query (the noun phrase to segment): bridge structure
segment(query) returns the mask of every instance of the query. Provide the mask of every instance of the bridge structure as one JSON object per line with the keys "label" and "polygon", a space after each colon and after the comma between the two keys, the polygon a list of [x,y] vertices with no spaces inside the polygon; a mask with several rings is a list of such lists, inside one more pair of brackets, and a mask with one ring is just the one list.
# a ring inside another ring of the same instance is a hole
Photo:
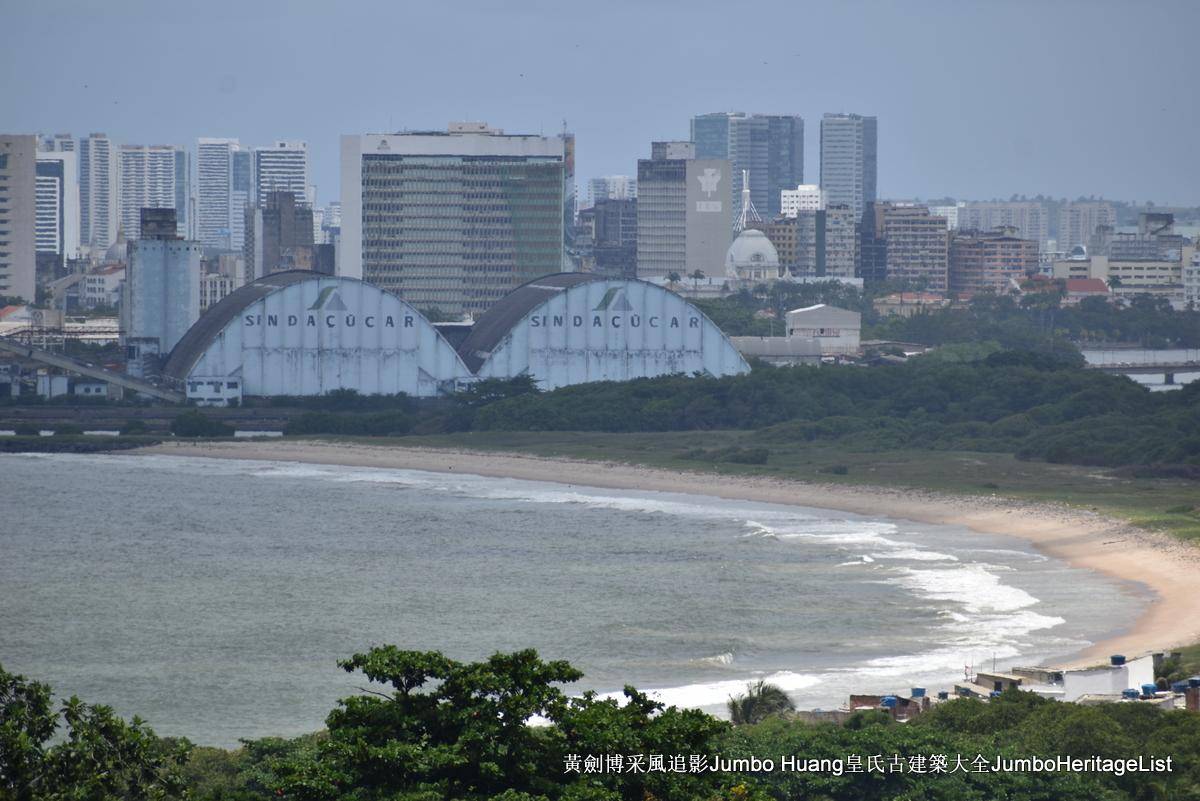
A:
{"label": "bridge structure", "polygon": [[1176,383],[1176,375],[1182,373],[1200,373],[1200,349],[1166,351],[1162,356],[1156,356],[1144,351],[1130,351],[1114,350],[1091,353],[1085,368],[1123,375],[1163,375],[1165,384],[1171,385]]}
{"label": "bridge structure", "polygon": [[8,353],[33,362],[60,369],[71,373],[105,382],[113,386],[172,403],[182,403],[186,400],[183,394],[122,373],[28,345],[12,339],[0,337],[0,352]]}

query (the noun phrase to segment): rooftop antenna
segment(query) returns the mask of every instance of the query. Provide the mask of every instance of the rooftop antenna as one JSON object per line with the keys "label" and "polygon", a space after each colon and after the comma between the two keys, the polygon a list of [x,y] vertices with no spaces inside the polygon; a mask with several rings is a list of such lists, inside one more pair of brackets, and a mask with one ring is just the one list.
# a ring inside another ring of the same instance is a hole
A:
{"label": "rooftop antenna", "polygon": [[734,224],[734,232],[739,233],[746,229],[750,223],[761,223],[762,219],[752,203],[750,189],[748,170],[742,170],[742,177],[743,186],[742,191],[742,203],[741,210]]}

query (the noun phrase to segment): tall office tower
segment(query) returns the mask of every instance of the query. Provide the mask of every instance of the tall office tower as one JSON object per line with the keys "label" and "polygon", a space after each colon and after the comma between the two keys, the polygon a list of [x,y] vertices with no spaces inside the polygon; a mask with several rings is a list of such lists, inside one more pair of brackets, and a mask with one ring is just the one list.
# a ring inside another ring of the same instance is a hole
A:
{"label": "tall office tower", "polygon": [[159,357],[165,357],[200,315],[201,244],[179,238],[174,209],[146,208],[142,213],[138,226],[142,236],[130,245],[130,257],[122,298],[121,319],[122,345],[126,351],[128,373],[139,376],[152,375]]}
{"label": "tall office tower", "polygon": [[127,240],[140,238],[141,210],[145,208],[176,208],[177,197],[176,174],[176,147],[168,145],[121,145],[119,149],[120,201],[120,224]]}
{"label": "tall office tower", "polygon": [[957,213],[957,225],[951,226],[960,230],[987,232],[1002,227],[1011,227],[1016,229],[1016,237],[1037,242],[1040,248],[1044,247],[1049,235],[1047,210],[1043,204],[1035,201],[1010,201],[1008,202],[968,202],[960,206]]}
{"label": "tall office tower", "polygon": [[725,276],[725,258],[730,244],[734,214],[728,187],[732,181],[730,161],[722,159],[697,159],[695,145],[689,142],[653,142],[650,158],[638,161],[637,250],[637,272],[639,278],[664,278],[674,273],[682,277],[698,271],[711,278]]}
{"label": "tall office tower", "polygon": [[291,192],[297,202],[305,202],[310,178],[307,142],[278,140],[268,147],[258,147],[253,152],[253,162],[255,194],[255,205],[265,207],[271,194],[278,192]]}
{"label": "tall office tower", "polygon": [[[196,237],[204,246],[224,250],[234,250],[231,244],[231,237],[234,205],[233,201],[234,153],[238,151],[238,140],[226,138],[199,138],[197,148],[197,178]],[[245,223],[239,222],[237,227],[241,229]],[[243,202],[241,212],[245,213]]]}
{"label": "tall office tower", "polygon": [[827,114],[821,120],[820,186],[825,192],[827,205],[848,205],[853,211],[860,220],[866,205],[875,201],[877,180],[877,121],[875,117],[866,117],[855,114]]}
{"label": "tall office tower", "polygon": [[0,135],[0,296],[19,297],[29,302],[35,301],[36,283],[36,226],[37,194],[36,167],[37,135]]}
{"label": "tall office tower", "polygon": [[949,249],[949,286],[952,291],[972,293],[987,291],[1005,295],[1020,281],[1037,270],[1039,249],[1037,242],[1016,236],[1012,226],[986,232],[967,232],[952,234]]}
{"label": "tall office tower", "polygon": [[292,192],[275,192],[268,196],[266,205],[262,207],[254,206],[246,209],[244,257],[246,281],[251,281],[275,272],[298,269],[314,270],[313,210],[307,203],[297,203],[297,198]]}
{"label": "tall office tower", "polygon": [[567,142],[562,136],[508,135],[482,124],[452,123],[447,131],[344,135],[341,140],[341,218],[338,274],[359,278],[396,294],[420,308],[434,307],[451,314],[481,313],[513,288],[532,279],[562,270],[564,255],[564,219]]}
{"label": "tall office tower", "polygon": [[186,148],[177,147],[174,154],[175,196],[174,207],[176,211],[176,220],[178,228],[178,234],[185,239],[194,239],[193,224],[193,216],[191,206],[191,156]]}
{"label": "tall office tower", "polygon": [[93,133],[79,142],[79,184],[81,215],[81,245],[103,253],[116,241],[119,224],[118,189],[119,183],[116,146],[104,133]]}
{"label": "tall office tower", "polygon": [[592,251],[595,261],[595,271],[621,278],[635,278],[637,274],[636,265],[637,237],[637,200],[632,198],[618,199],[602,198],[592,207],[594,220],[592,242]]}
{"label": "tall office tower", "polygon": [[[887,280],[906,281],[933,292],[945,292],[949,289],[948,272],[948,231],[945,218],[931,215],[926,206],[876,203],[872,206],[873,220],[863,222],[863,227],[873,224],[875,240],[883,242],[884,276]],[[879,279],[879,275],[872,275],[871,279]]]}
{"label": "tall office tower", "polygon": [[78,258],[80,246],[80,206],[77,155],[74,151],[45,151],[37,153],[36,176],[37,207],[36,212],[36,252],[53,254],[63,259]]}
{"label": "tall office tower", "polygon": [[598,203],[605,200],[626,200],[637,199],[637,181],[634,177],[622,175],[612,175],[596,178],[592,178],[589,182],[589,206],[594,206]]}
{"label": "tall office tower", "polygon": [[230,250],[241,251],[244,247],[244,215],[247,208],[254,205],[256,196],[254,181],[254,166],[253,151],[239,147],[232,152],[231,222],[230,231]]}
{"label": "tall office tower", "polygon": [[803,183],[804,141],[804,120],[798,116],[747,114],[740,112],[720,112],[696,116],[691,121],[691,140],[696,144],[696,159],[723,159],[731,162],[733,178],[730,197],[736,204],[743,189],[742,172],[748,172],[753,205],[769,220],[781,213],[781,192]]}
{"label": "tall office tower", "polygon": [[1058,218],[1057,249],[1067,253],[1077,246],[1090,247],[1094,236],[1102,226],[1112,229],[1116,226],[1116,214],[1113,206],[1106,202],[1071,202],[1060,207]]}

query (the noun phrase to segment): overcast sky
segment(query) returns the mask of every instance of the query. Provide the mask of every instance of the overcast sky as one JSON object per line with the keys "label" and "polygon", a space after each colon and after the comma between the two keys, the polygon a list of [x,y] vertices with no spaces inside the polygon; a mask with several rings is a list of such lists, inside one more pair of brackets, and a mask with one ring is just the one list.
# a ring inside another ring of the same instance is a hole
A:
{"label": "overcast sky", "polygon": [[1200,205],[1200,0],[1042,0],[854,2],[767,1],[481,0],[474,2],[382,0],[143,2],[132,0],[0,0],[0,133],[104,131],[119,142],[194,144],[197,136],[232,136],[251,146],[286,137],[309,141],[320,203],[338,198],[338,134],[444,127],[448,120],[483,120],[514,133],[557,133],[565,120],[577,137],[577,179],[606,174],[634,174],[652,139],[686,138],[691,115],[720,110],[798,114],[806,119],[806,181],[818,181],[819,119],[824,112],[848,111],[879,116],[879,196],[978,199],[1037,193]]}

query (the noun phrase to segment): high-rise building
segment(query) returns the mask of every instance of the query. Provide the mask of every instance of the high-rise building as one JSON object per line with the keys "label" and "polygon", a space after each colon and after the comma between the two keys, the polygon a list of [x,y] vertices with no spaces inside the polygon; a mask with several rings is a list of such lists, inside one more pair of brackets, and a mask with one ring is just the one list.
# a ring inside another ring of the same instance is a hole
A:
{"label": "high-rise building", "polygon": [[450,314],[481,313],[515,287],[530,280],[563,270],[568,140],[563,136],[510,135],[481,123],[452,123],[447,131],[344,135],[341,141],[341,217],[338,274],[358,278],[395,293],[418,308],[437,308]]}
{"label": "high-rise building", "polygon": [[846,205],[853,209],[856,216],[861,219],[866,205],[875,201],[877,180],[877,118],[851,114],[827,114],[821,120],[820,186],[825,192],[827,204]]}
{"label": "high-rise building", "polygon": [[37,136],[31,135],[0,135],[0,296],[19,297],[29,302],[35,301],[36,283],[36,240],[37,180],[36,176]]}
{"label": "high-rise building", "polygon": [[140,235],[141,210],[147,208],[176,208],[176,147],[168,145],[132,145],[124,144],[119,147],[120,205],[120,223],[127,240],[138,239]]}
{"label": "high-rise building", "polygon": [[68,133],[60,133],[52,135],[43,135],[39,137],[39,150],[43,152],[77,152],[77,144],[74,138]]}
{"label": "high-rise building", "polygon": [[[197,183],[196,236],[204,246],[224,250],[236,250],[232,243],[232,235],[235,205],[233,200],[234,182],[234,154],[239,148],[238,140],[227,138],[199,138],[197,148]],[[244,201],[238,213],[244,214]],[[239,220],[237,228],[241,229],[244,223]]]}
{"label": "high-rise building", "polygon": [[955,292],[972,293],[988,291],[1000,294],[1006,293],[1029,274],[1037,271],[1039,250],[1037,242],[1015,236],[1016,228],[1003,227],[987,232],[961,231],[951,235],[949,250],[949,289]]}
{"label": "high-rise building", "polygon": [[637,242],[637,200],[632,198],[618,199],[602,198],[592,207],[593,225],[592,248],[596,272],[616,277],[635,278],[637,274],[636,264]]}
{"label": "high-rise building", "polygon": [[37,155],[36,174],[37,203],[36,218],[36,250],[40,253],[51,253],[66,259],[78,258],[80,246],[80,207],[77,153],[70,150],[41,151]]}
{"label": "high-rise building", "polygon": [[1112,204],[1105,202],[1071,202],[1060,206],[1058,217],[1057,250],[1068,253],[1076,246],[1090,247],[1094,236],[1101,227],[1106,227],[1111,231],[1116,226],[1116,212]]}
{"label": "high-rise building", "polygon": [[81,215],[81,244],[95,251],[104,252],[116,241],[119,222],[118,189],[119,185],[118,158],[115,144],[104,133],[93,133],[79,142],[79,186]]}
{"label": "high-rise building", "polygon": [[731,201],[737,202],[743,189],[742,172],[748,173],[753,205],[769,220],[781,212],[781,192],[803,183],[804,145],[804,121],[800,116],[781,115],[747,114],[740,112],[719,112],[696,116],[691,121],[691,140],[696,144],[696,159],[728,159],[732,168],[733,180],[730,190]]}
{"label": "high-rise building", "polygon": [[278,192],[292,193],[297,202],[305,202],[309,185],[310,168],[307,142],[278,140],[269,146],[256,148],[253,152],[254,185],[255,189],[254,204],[266,208],[270,194]]}
{"label": "high-rise building", "polygon": [[191,156],[186,148],[178,147],[175,151],[174,165],[175,181],[175,201],[174,205],[179,235],[186,239],[194,239],[194,216],[192,208],[191,177]]}
{"label": "high-rise building", "polygon": [[664,278],[674,273],[682,277],[700,272],[711,279],[725,275],[725,260],[731,240],[733,217],[733,206],[727,189],[732,179],[730,161],[722,159],[696,159],[696,147],[691,142],[653,142],[650,159],[638,161],[638,191],[637,270],[639,278]]}
{"label": "high-rise building", "polygon": [[122,297],[121,318],[122,344],[126,351],[127,369],[131,374],[141,376],[153,374],[156,363],[169,352],[200,316],[201,243],[179,239],[174,209],[147,208],[142,213],[138,226],[143,236],[129,245],[130,258]]}
{"label": "high-rise building", "polygon": [[945,218],[948,230],[957,230],[960,226],[960,211],[965,207],[966,203],[960,201],[952,204],[936,205],[929,206],[931,214]]}
{"label": "high-rise building", "polygon": [[1008,201],[1004,202],[967,202],[958,209],[957,225],[951,226],[960,230],[987,231],[1002,227],[1010,227],[1015,229],[1017,238],[1038,242],[1040,248],[1044,247],[1049,235],[1047,209],[1042,203],[1034,201]]}
{"label": "high-rise building", "polygon": [[827,204],[825,210],[825,254],[824,275],[850,278],[858,275],[859,253],[859,216],[847,205],[835,205]]}
{"label": "high-rise building", "polygon": [[887,202],[875,202],[870,205],[862,223],[861,260],[861,274],[864,280],[875,282],[885,280],[906,281],[915,286],[934,292],[947,292],[949,287],[948,268],[948,248],[949,234],[945,218],[932,215],[925,206]]}
{"label": "high-rise building", "polygon": [[800,211],[816,211],[825,209],[825,193],[818,185],[802,185],[792,189],[786,189],[781,192],[781,215],[788,217],[794,217]]}
{"label": "high-rise building", "polygon": [[589,182],[589,206],[594,206],[598,203],[605,200],[624,200],[637,199],[637,181],[635,177],[620,175],[612,175],[596,178],[592,178]]}
{"label": "high-rise building", "polygon": [[251,281],[279,271],[298,269],[314,269],[313,210],[306,204],[298,204],[296,196],[289,191],[269,193],[265,207],[252,206],[246,210],[244,255],[246,280]]}

